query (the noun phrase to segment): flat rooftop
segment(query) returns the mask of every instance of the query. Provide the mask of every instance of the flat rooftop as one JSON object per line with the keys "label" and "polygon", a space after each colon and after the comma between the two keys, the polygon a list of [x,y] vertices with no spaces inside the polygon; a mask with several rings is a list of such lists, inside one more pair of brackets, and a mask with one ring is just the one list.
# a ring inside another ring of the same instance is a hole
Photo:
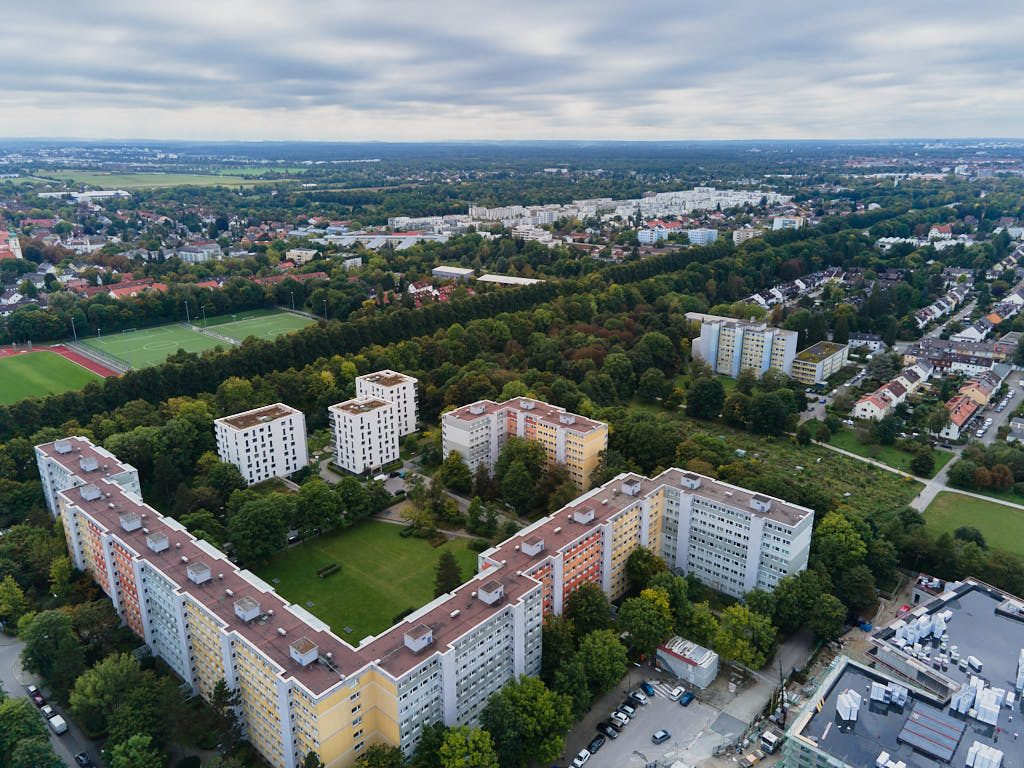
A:
{"label": "flat rooftop", "polygon": [[392,404],[378,398],[370,397],[364,397],[362,398],[355,398],[330,406],[333,409],[340,410],[351,414],[358,415],[364,414],[380,408],[388,406]]}
{"label": "flat rooftop", "polygon": [[[840,657],[826,678],[823,693],[809,703],[808,710],[797,716],[787,736],[799,740],[808,740],[821,750],[855,768],[874,768],[880,753],[885,750],[893,762],[903,761],[909,768],[934,768],[945,765],[961,768],[966,765],[967,753],[975,741],[1003,751],[1002,768],[1020,768],[1024,763],[1024,740],[1017,739],[1021,709],[1019,700],[1010,708],[1002,705],[995,727],[951,710],[947,704],[936,700],[898,678],[893,678],[851,661],[845,657]],[[909,698],[903,707],[870,700],[871,683],[887,684],[894,682],[909,689]],[[847,690],[854,690],[863,697],[856,721],[849,723],[837,716],[836,703],[839,695]]]}
{"label": "flat rooftop", "polygon": [[809,347],[803,350],[796,355],[795,359],[800,361],[816,363],[841,351],[846,345],[825,341],[820,341]]}
{"label": "flat rooftop", "polygon": [[274,404],[222,418],[217,421],[238,430],[245,429],[292,415],[299,411],[282,403]]}
{"label": "flat rooftop", "polygon": [[358,377],[359,379],[373,383],[385,387],[391,387],[406,383],[415,383],[416,379],[394,371],[382,371]]}

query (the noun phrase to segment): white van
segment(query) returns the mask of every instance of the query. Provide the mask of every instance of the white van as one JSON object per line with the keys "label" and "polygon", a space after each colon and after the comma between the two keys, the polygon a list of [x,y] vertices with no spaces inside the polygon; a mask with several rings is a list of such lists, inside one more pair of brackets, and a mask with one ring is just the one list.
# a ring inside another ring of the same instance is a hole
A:
{"label": "white van", "polygon": [[47,721],[53,732],[59,735],[65,733],[68,728],[66,721],[59,715],[55,715]]}

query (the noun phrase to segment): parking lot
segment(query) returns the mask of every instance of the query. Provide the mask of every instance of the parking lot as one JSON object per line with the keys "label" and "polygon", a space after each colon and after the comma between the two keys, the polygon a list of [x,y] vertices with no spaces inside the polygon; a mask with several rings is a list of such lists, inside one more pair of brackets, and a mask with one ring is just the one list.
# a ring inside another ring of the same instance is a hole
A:
{"label": "parking lot", "polygon": [[[695,699],[686,707],[668,698],[673,685],[652,681],[656,692],[647,705],[636,707],[636,716],[619,732],[616,739],[608,739],[586,764],[588,768],[622,768],[641,767],[652,761],[664,761],[668,764],[677,759],[687,762],[686,751],[704,733],[717,727],[733,733],[743,731],[743,723]],[[624,700],[624,696],[604,698],[569,741],[575,747],[578,742],[585,746],[596,735],[592,722],[602,719]],[[669,739],[657,745],[652,742],[653,733],[663,729],[672,733]],[[567,760],[560,761],[559,765],[571,765],[571,757],[576,754],[575,749]]]}
{"label": "parking lot", "polygon": [[[996,440],[999,427],[1008,422],[1014,410],[1019,406],[1024,395],[1022,391],[1022,374],[1014,373],[1007,377],[1006,382],[1007,387],[1015,392],[1014,396],[1008,400],[1008,405],[1001,411],[997,410],[1002,400],[994,400],[990,405],[980,409],[968,424],[968,430],[963,433],[965,437],[983,444],[990,444]],[[989,418],[993,419],[989,427],[981,437],[977,437],[977,431],[985,422]]]}

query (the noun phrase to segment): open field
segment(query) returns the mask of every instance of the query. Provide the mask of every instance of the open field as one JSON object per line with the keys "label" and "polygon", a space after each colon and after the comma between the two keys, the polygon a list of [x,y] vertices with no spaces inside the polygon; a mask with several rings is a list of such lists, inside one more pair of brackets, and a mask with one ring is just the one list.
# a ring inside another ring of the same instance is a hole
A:
{"label": "open field", "polygon": [[256,310],[238,313],[234,315],[223,315],[209,318],[206,322],[207,326],[213,328],[219,333],[241,341],[250,336],[270,340],[275,339],[290,332],[298,330],[315,322],[307,317],[277,310]]}
{"label": "open field", "polygon": [[83,388],[88,382],[100,380],[100,376],[76,364],[53,352],[42,350],[33,352],[0,357],[0,404],[10,404],[27,397],[57,393]]}
{"label": "open field", "polygon": [[[475,573],[476,553],[467,548],[468,539],[457,539],[435,549],[423,539],[400,537],[401,526],[383,522],[366,520],[351,528],[320,536],[291,548],[274,558],[258,575],[273,584],[279,595],[305,608],[329,625],[336,634],[354,645],[368,635],[376,634],[392,626],[394,616],[410,608],[418,608],[433,600],[434,569],[442,551],[449,548],[455,554],[466,580]],[[317,570],[332,563],[341,565],[341,571],[324,579],[317,577]]]}
{"label": "open field", "polygon": [[190,330],[179,324],[169,324],[128,333],[116,332],[96,338],[82,338],[81,342],[100,351],[125,361],[136,369],[143,368],[161,363],[180,348],[196,353],[219,346],[227,346],[222,342],[207,335]]}
{"label": "open field", "polygon": [[71,181],[97,187],[130,189],[131,188],[153,188],[185,185],[208,186],[220,186],[251,185],[257,183],[267,183],[242,176],[235,176],[216,174],[160,173],[132,173],[118,174],[96,171],[62,170],[47,170],[44,175],[46,180]]}
{"label": "open field", "polygon": [[960,526],[971,526],[980,530],[989,546],[1002,548],[1024,558],[1024,511],[1003,505],[951,492],[940,492],[924,512],[927,526],[937,533],[947,532],[951,534]]}
{"label": "open field", "polygon": [[[913,455],[894,446],[872,445],[864,445],[858,440],[855,431],[845,429],[833,435],[829,442],[832,445],[855,454],[876,460],[901,471],[910,473],[910,465]],[[952,452],[933,448],[932,452],[935,459],[935,471],[928,477],[933,477],[955,456]]]}

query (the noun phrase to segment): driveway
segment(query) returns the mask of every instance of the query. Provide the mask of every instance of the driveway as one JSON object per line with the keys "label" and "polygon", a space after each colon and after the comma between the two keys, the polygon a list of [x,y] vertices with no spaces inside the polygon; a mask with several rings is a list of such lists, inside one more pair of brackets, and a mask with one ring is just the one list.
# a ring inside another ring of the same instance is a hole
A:
{"label": "driveway", "polygon": [[[10,698],[23,698],[27,696],[24,686],[30,684],[40,685],[38,678],[22,669],[19,658],[23,643],[16,639],[0,634],[0,682]],[[84,751],[88,753],[98,767],[105,765],[99,758],[99,752],[95,745],[83,735],[64,709],[49,701],[54,708],[68,723],[68,731],[58,736],[47,727],[48,735],[56,753],[67,766],[75,765],[74,754]],[[46,689],[42,688],[44,695],[48,693]]]}
{"label": "driveway", "polygon": [[997,439],[998,429],[1009,421],[1016,407],[1020,406],[1024,393],[1021,389],[1021,384],[1024,379],[1024,374],[1015,372],[1008,376],[1006,382],[1008,389],[1016,389],[1014,397],[1009,399],[1008,406],[1000,413],[996,409],[1000,401],[995,401],[981,410],[975,418],[974,430],[983,423],[986,418],[992,418],[993,422],[987,433],[980,439],[972,437],[975,432],[971,431],[971,440],[979,442],[985,445],[989,445]]}

